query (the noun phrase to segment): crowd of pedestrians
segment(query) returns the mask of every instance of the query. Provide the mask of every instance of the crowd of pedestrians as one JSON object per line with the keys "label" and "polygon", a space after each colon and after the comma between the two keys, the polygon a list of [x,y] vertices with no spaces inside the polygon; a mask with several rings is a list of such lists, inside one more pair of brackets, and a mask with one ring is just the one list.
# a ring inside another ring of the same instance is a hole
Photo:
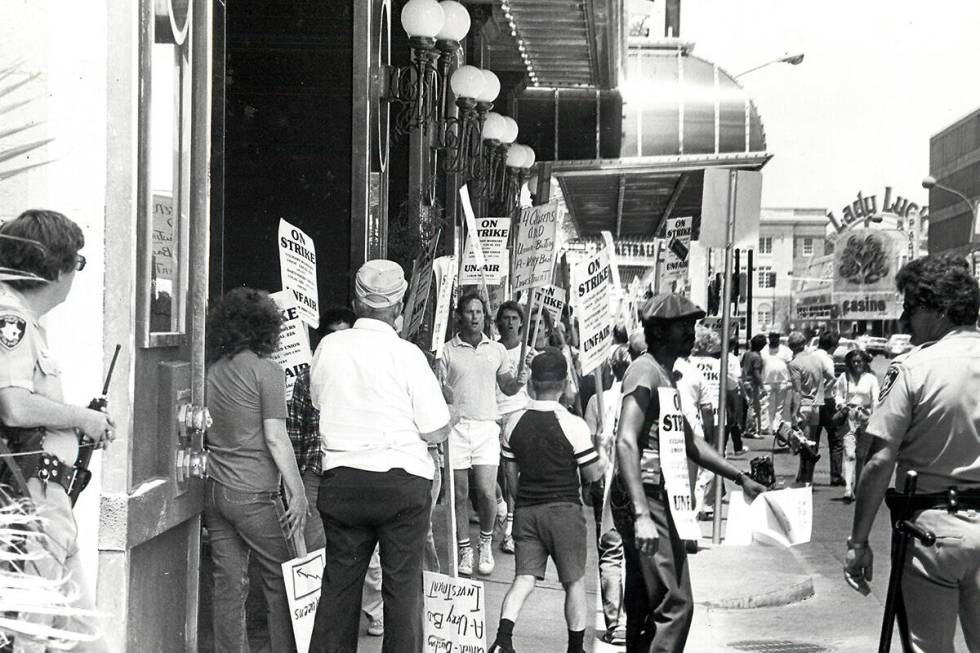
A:
{"label": "crowd of pedestrians", "polygon": [[[893,468],[923,474],[920,522],[947,540],[956,560],[917,547],[905,569],[907,591],[928,598],[929,609],[909,621],[921,650],[947,650],[951,615],[959,611],[968,641],[976,645],[976,580],[957,571],[976,549],[980,449],[956,430],[976,431],[976,398],[961,390],[976,381],[978,287],[962,265],[931,257],[908,265],[897,278],[907,300],[903,317],[919,347],[893,364],[880,388],[864,350],[847,352],[840,375],[833,370],[838,334],[827,328],[810,351],[801,332],[757,334],[744,354],[728,361],[726,430],[720,428],[721,338],[697,324],[706,314],[683,295],[651,295],[639,307],[641,331],[622,330],[591,384],[579,376],[573,329],[544,311],[529,316],[514,300],[501,303],[493,317],[499,339],[489,337],[490,310],[484,295],[463,292],[454,308],[455,332],[434,359],[399,334],[407,284],[402,267],[386,259],[366,262],[355,274],[352,309],[326,310],[310,367],[299,373],[288,401],[283,370],[269,358],[279,343],[282,313],[266,292],[238,287],[213,303],[207,329],[208,478],[205,482],[204,522],[212,565],[214,650],[247,650],[246,604],[250,559],[259,573],[272,651],[296,649],[280,565],[306,550],[325,549],[322,587],[309,651],[355,652],[362,612],[386,652],[423,650],[422,570],[441,570],[431,526],[445,466],[454,482],[458,574],[488,577],[495,569],[493,541],[514,558],[515,575],[504,599],[490,652],[514,653],[521,611],[552,559],[565,593],[567,653],[583,653],[589,610],[585,592],[587,547],[595,545],[605,628],[599,638],[632,651],[683,651],[694,612],[687,552],[672,516],[659,430],[681,424],[694,508],[702,518],[711,518],[713,486],[726,478],[750,501],[767,489],[720,454],[731,438],[736,461],[745,451],[741,438],[772,437],[774,449],[788,428],[802,442],[797,484],[811,485],[824,430],[827,434],[831,486],[842,486],[844,502],[857,501],[845,572],[857,590],[873,577],[868,533]],[[103,445],[113,439],[113,422],[102,412],[63,405],[37,317],[65,299],[74,274],[85,266],[77,227],[59,214],[36,211],[0,228],[0,253],[30,269],[34,255],[23,239],[36,240],[61,257],[47,266],[33,262],[43,285],[0,283],[7,328],[1,334],[0,417],[8,428],[46,429],[39,469],[31,469],[25,489],[61,536],[67,556],[57,564],[77,567],[69,494],[70,485],[54,478],[59,458],[77,455],[78,439],[57,437],[60,429],[77,429]],[[588,534],[582,498],[592,508],[596,533]],[[475,507],[478,541],[470,542],[470,505]],[[968,588],[956,596],[943,583]]]}

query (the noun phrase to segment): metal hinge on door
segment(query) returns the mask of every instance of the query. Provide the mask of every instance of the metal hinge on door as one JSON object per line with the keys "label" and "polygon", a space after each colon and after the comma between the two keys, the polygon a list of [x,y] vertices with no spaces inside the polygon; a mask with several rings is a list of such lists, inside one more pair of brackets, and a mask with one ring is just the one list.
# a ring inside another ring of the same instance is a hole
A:
{"label": "metal hinge on door", "polygon": [[176,478],[179,483],[185,482],[190,478],[205,478],[207,473],[207,452],[204,448],[204,435],[213,422],[206,407],[183,403],[177,409],[177,429],[178,439],[176,455]]}

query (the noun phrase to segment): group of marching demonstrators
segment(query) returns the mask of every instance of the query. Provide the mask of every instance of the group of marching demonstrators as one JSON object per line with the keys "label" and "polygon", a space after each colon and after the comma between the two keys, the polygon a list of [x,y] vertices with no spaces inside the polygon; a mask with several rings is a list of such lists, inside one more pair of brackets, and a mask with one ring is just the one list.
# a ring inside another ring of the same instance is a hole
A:
{"label": "group of marching demonstrators", "polygon": [[[207,326],[208,475],[204,483],[204,522],[211,565],[213,650],[249,650],[245,608],[251,561],[264,593],[271,651],[297,649],[282,565],[309,550],[324,549],[324,564],[309,651],[356,652],[362,612],[386,652],[424,650],[423,572],[445,569],[432,536],[433,505],[441,501],[455,508],[455,568],[460,576],[490,576],[498,553],[514,556],[514,576],[502,604],[490,652],[514,653],[521,611],[552,559],[565,594],[566,652],[583,653],[590,611],[585,588],[588,546],[596,546],[604,622],[599,638],[632,651],[683,651],[695,614],[687,555],[698,534],[697,516],[709,516],[719,477],[736,485],[749,503],[767,489],[769,482],[728,462],[717,439],[731,437],[736,455],[745,452],[740,437],[770,435],[800,452],[799,485],[812,483],[822,428],[829,432],[831,481],[856,503],[844,570],[848,584],[867,594],[873,562],[867,536],[896,464],[901,481],[919,474],[922,493],[909,498],[904,516],[920,530],[897,577],[919,608],[897,611],[919,651],[948,651],[958,612],[969,646],[977,647],[980,450],[976,384],[980,374],[979,288],[962,261],[928,256],[905,266],[896,280],[906,299],[903,318],[918,348],[893,363],[880,388],[861,351],[848,353],[843,374],[834,375],[835,333],[825,331],[811,352],[802,333],[758,335],[741,358],[723,361],[720,334],[698,325],[706,313],[683,294],[648,293],[584,341],[585,320],[507,300],[492,308],[485,290],[461,291],[451,310],[454,324],[434,353],[401,336],[409,283],[400,264],[384,259],[368,260],[354,274],[352,308],[322,311],[315,352],[287,395],[284,369],[270,358],[280,341],[284,313],[266,291],[237,287],[212,303]],[[4,425],[2,483],[30,502],[0,501],[0,530],[12,524],[31,534],[3,545],[4,601],[19,601],[26,619],[5,622],[15,651],[44,651],[53,639],[81,650],[103,650],[79,557],[72,506],[87,479],[80,450],[110,444],[116,425],[98,400],[86,408],[67,404],[40,318],[64,300],[85,263],[81,230],[59,213],[34,210],[0,226],[0,256],[8,273],[0,283],[0,421]],[[44,593],[8,570],[28,567],[55,593],[68,581],[74,603],[60,611],[43,608]],[[729,394],[725,421],[717,419],[723,386]],[[593,508],[595,533],[588,533],[583,500]],[[594,280],[609,276],[588,264]],[[594,344],[609,339],[596,358]],[[439,487],[451,478],[452,493]]]}

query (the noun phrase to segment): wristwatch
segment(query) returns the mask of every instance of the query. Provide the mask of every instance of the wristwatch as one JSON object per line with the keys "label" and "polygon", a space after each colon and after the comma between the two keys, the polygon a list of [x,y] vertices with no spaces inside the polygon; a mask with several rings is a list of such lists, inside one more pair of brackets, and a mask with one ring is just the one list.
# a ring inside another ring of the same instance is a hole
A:
{"label": "wristwatch", "polygon": [[732,479],[736,486],[743,486],[745,476],[743,472],[739,471],[734,479]]}

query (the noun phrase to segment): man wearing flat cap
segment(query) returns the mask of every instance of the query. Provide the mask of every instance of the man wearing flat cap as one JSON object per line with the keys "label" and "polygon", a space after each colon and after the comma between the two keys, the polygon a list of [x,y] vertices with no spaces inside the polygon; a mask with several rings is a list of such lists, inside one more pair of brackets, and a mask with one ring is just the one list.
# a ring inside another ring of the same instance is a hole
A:
{"label": "man wearing flat cap", "polygon": [[444,441],[448,434],[449,412],[437,380],[420,349],[399,337],[393,327],[403,308],[402,301],[407,285],[401,266],[391,261],[374,259],[361,266],[355,277],[354,310],[358,317],[352,328],[334,333],[320,342],[311,365],[311,398],[320,413],[319,426],[323,472],[317,503],[326,533],[326,563],[310,651],[336,653],[356,650],[363,580],[375,545],[379,543],[384,581],[384,650],[422,650],[422,557],[429,525],[432,480],[436,472],[426,444]]}
{"label": "man wearing flat cap", "polygon": [[[693,616],[693,601],[684,545],[679,537],[666,500],[665,483],[660,464],[659,425],[661,414],[658,389],[675,389],[673,369],[676,358],[690,355],[695,339],[695,322],[706,314],[684,296],[662,293],[651,298],[642,307],[641,313],[648,350],[630,365],[623,380],[623,399],[617,434],[618,473],[614,480],[610,498],[615,524],[623,538],[626,562],[626,575],[624,604],[627,616],[627,652],[683,651]],[[697,464],[741,486],[747,499],[753,500],[764,488],[730,464],[702,439],[695,439],[690,425],[685,423],[685,447],[688,458]]]}

